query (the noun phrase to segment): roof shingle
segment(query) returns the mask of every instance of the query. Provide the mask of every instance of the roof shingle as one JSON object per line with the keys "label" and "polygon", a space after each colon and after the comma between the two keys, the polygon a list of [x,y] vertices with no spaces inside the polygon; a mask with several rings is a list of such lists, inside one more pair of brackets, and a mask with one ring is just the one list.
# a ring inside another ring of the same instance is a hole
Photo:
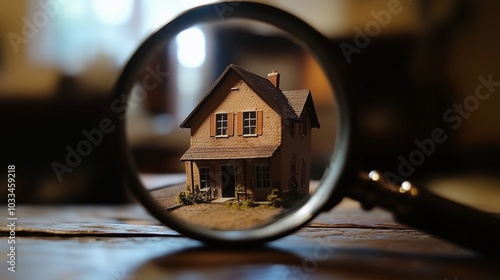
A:
{"label": "roof shingle", "polygon": [[306,89],[299,90],[281,91],[286,98],[297,116],[300,117],[305,107],[309,107],[308,110],[310,110],[311,126],[319,128],[319,122],[314,108],[310,90]]}
{"label": "roof shingle", "polygon": [[239,159],[262,158],[268,158],[272,157],[275,152],[278,148],[277,146],[269,146],[249,147],[229,147],[223,146],[221,147],[192,147],[187,150],[181,158],[181,161],[194,160],[215,160]]}

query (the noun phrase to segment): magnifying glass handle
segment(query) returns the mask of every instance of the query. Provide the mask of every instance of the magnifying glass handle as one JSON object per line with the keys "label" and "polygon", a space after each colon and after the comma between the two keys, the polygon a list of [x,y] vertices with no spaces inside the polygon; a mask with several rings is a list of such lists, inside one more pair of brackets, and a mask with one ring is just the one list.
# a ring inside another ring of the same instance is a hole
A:
{"label": "magnifying glass handle", "polygon": [[402,199],[402,203],[392,211],[397,221],[425,231],[437,236],[482,253],[493,256],[500,257],[500,218],[488,213],[473,209],[443,198],[423,189],[419,189],[416,194],[408,198]]}
{"label": "magnifying glass handle", "polygon": [[364,187],[365,194],[360,197],[361,192],[354,192],[354,198],[360,201],[365,209],[379,206],[392,212],[397,221],[428,233],[489,256],[500,257],[500,216],[474,209],[438,196],[423,188],[418,188],[405,181],[400,187],[395,185],[390,186],[379,177],[375,181],[372,177]]}

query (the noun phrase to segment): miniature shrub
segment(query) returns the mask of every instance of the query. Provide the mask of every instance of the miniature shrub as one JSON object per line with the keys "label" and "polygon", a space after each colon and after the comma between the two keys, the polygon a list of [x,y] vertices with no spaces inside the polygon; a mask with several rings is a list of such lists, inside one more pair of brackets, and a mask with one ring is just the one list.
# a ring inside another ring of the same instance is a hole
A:
{"label": "miniature shrub", "polygon": [[177,197],[176,198],[176,203],[183,205],[190,205],[194,204],[194,200],[193,202],[192,197],[191,193],[190,193],[186,191],[180,191]]}
{"label": "miniature shrub", "polygon": [[210,203],[210,198],[208,192],[203,192],[199,190],[199,186],[195,184],[194,193],[193,193],[189,190],[191,189],[189,185],[186,185],[186,191],[180,191],[178,195],[175,200],[177,204],[184,205],[189,205],[205,203]]}
{"label": "miniature shrub", "polygon": [[279,190],[277,189],[273,189],[271,193],[267,196],[267,200],[271,202],[273,207],[283,207],[282,200],[279,196]]}
{"label": "miniature shrub", "polygon": [[244,200],[241,204],[241,208],[249,208],[254,206],[254,204],[252,200],[248,199],[246,200]]}
{"label": "miniature shrub", "polygon": [[283,205],[282,200],[281,198],[277,198],[272,201],[272,206],[278,208],[282,207]]}
{"label": "miniature shrub", "polygon": [[209,197],[207,192],[198,192],[192,196],[192,200],[193,202],[198,204],[205,203],[209,203],[210,201]]}
{"label": "miniature shrub", "polygon": [[240,203],[236,202],[234,202],[231,204],[231,208],[236,209],[240,209]]}
{"label": "miniature shrub", "polygon": [[247,209],[255,206],[253,200],[245,200],[241,202],[233,201],[227,201],[225,202],[225,206],[230,208],[237,209]]}

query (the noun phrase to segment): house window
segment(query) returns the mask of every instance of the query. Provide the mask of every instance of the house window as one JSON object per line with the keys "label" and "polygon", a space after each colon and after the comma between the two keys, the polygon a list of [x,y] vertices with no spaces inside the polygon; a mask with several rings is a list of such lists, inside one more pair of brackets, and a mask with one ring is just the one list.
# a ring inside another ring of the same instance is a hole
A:
{"label": "house window", "polygon": [[266,164],[258,164],[254,165],[254,188],[257,189],[265,188],[269,188],[270,184],[270,177],[269,166]]}
{"label": "house window", "polygon": [[210,114],[210,136],[213,137],[228,137],[233,136],[234,132],[233,124],[234,120],[234,113],[214,113]]}
{"label": "house window", "polygon": [[217,113],[216,116],[216,127],[215,136],[228,136],[227,129],[228,131],[228,114],[226,113]]}
{"label": "house window", "polygon": [[246,136],[255,136],[256,134],[257,120],[257,112],[255,111],[246,111],[248,112],[243,112],[243,135]]}
{"label": "house window", "polygon": [[303,188],[306,187],[307,183],[308,184],[310,183],[306,181],[306,163],[305,159],[302,159],[301,172],[301,183]]}
{"label": "house window", "polygon": [[237,132],[238,136],[257,136],[263,134],[263,111],[259,110],[260,111],[247,111],[241,112],[241,111],[237,113]]}
{"label": "house window", "polygon": [[200,169],[199,167],[200,185],[200,189],[203,189],[210,188],[210,169],[207,167],[201,167]]}
{"label": "house window", "polygon": [[303,115],[300,122],[300,134],[302,137],[306,136],[307,130],[307,120],[306,115]]}

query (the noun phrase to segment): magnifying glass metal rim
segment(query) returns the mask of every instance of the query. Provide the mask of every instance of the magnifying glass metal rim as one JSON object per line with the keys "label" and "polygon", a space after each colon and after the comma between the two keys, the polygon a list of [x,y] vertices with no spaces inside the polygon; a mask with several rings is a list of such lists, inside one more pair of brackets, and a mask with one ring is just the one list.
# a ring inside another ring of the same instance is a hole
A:
{"label": "magnifying glass metal rim", "polygon": [[[156,203],[143,186],[139,178],[137,168],[128,145],[125,124],[125,120],[117,122],[120,133],[120,159],[123,163],[126,183],[135,196],[153,216],[175,231],[192,238],[212,244],[219,243],[238,245],[245,245],[261,243],[277,239],[287,235],[297,230],[316,216],[325,208],[329,209],[341,200],[344,195],[345,184],[340,182],[351,174],[349,162],[352,124],[348,97],[344,91],[337,68],[336,59],[332,54],[331,45],[327,38],[306,23],[295,16],[278,8],[262,4],[249,2],[243,2],[236,6],[232,10],[220,15],[220,5],[231,5],[219,2],[194,8],[182,14],[159,29],[143,42],[127,63],[116,85],[114,95],[118,97],[124,94],[128,96],[132,88],[137,69],[142,69],[145,57],[155,50],[155,46],[165,41],[173,38],[182,31],[197,24],[232,19],[247,19],[259,21],[272,25],[287,32],[304,45],[318,61],[335,92],[334,98],[337,106],[337,121],[340,131],[337,135],[334,151],[330,163],[317,189],[301,207],[293,207],[281,218],[267,225],[256,228],[241,230],[215,230],[200,226],[190,225],[170,215]],[[330,129],[326,127],[321,129]]]}

